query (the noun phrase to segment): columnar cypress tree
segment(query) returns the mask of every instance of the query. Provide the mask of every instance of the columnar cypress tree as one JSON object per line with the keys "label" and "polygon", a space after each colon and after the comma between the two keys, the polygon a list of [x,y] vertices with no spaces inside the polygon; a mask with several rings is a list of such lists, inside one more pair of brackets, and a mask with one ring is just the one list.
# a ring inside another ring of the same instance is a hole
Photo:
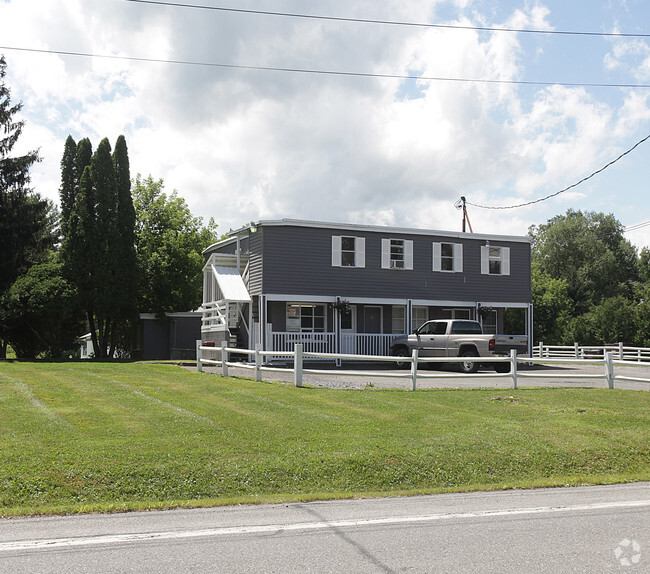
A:
{"label": "columnar cypress tree", "polygon": [[[70,166],[72,144],[67,141],[62,164],[62,203],[64,190],[74,197],[66,227],[67,232],[63,245],[66,275],[77,286],[82,304],[86,311],[96,358],[112,357],[116,343],[116,336],[121,324],[134,318],[136,311],[136,271],[134,238],[135,216],[130,190],[130,179],[128,155],[125,139],[121,136],[117,140],[115,154],[111,155],[111,145],[105,137],[93,155],[89,139],[82,139],[76,147],[74,171]],[[70,192],[73,174],[81,174],[75,192]]]}
{"label": "columnar cypress tree", "polygon": [[68,136],[65,143],[64,153],[61,162],[61,185],[59,193],[60,195],[61,217],[61,231],[64,238],[67,234],[68,230],[68,223],[74,204],[75,197],[78,190],[78,186],[80,174],[77,174],[76,168],[77,148],[77,144],[71,136]]}
{"label": "columnar cypress tree", "polygon": [[[137,268],[135,246],[135,230],[136,218],[131,191],[130,167],[125,137],[121,134],[116,141],[113,157],[113,162],[117,186],[117,242],[114,248],[117,256],[118,264],[116,268],[115,284],[120,295],[117,300],[118,304],[116,311],[115,320],[123,322],[135,319],[137,312]],[[115,348],[117,330],[117,323],[112,328],[111,351],[111,356]]]}

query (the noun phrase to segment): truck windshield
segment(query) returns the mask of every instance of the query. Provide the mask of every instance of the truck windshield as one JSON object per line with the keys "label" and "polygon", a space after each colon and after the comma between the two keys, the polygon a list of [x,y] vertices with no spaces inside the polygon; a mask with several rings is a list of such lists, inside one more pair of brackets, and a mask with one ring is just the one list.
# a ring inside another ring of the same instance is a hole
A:
{"label": "truck windshield", "polygon": [[478,322],[472,321],[453,321],[451,333],[454,334],[482,334],[482,330],[481,326]]}

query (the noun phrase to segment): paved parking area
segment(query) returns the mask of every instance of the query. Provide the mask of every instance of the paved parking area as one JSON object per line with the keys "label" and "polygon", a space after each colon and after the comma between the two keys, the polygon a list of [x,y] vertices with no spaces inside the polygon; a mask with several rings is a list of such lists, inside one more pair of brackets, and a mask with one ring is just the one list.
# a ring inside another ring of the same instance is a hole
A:
{"label": "paved parking area", "polygon": [[[408,370],[396,370],[377,364],[352,364],[336,367],[330,363],[329,365],[312,365],[319,373],[303,373],[303,386],[324,387],[340,389],[399,388],[410,390],[412,385]],[[605,374],[605,365],[581,365],[576,363],[562,366],[528,365],[519,365],[518,387],[542,386],[551,387],[584,387],[607,388],[607,380],[597,377]],[[444,388],[513,388],[512,376],[506,375],[495,376],[493,369],[482,369],[475,375],[462,375],[450,365],[448,368],[436,371],[420,370],[417,382],[417,389]],[[650,365],[642,365],[636,366],[615,366],[615,374],[650,379]],[[292,385],[295,377],[291,371],[281,372],[262,370],[262,380],[284,382]],[[621,389],[650,391],[650,383],[615,380],[615,388]],[[238,367],[229,367],[229,375],[234,377],[255,378],[254,369]],[[221,367],[204,367],[204,371],[221,375]],[[406,378],[394,378],[389,375],[401,374]],[[313,367],[306,363],[305,370],[309,370]]]}

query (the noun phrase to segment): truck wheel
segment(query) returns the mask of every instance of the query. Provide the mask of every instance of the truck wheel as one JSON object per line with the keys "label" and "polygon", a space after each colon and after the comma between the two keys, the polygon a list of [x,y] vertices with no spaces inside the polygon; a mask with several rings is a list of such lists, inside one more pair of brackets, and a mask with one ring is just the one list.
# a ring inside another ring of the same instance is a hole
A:
{"label": "truck wheel", "polygon": [[410,356],[405,349],[397,349],[394,354],[396,358],[395,363],[396,368],[406,368],[410,364],[406,361],[404,359]]}
{"label": "truck wheel", "polygon": [[[466,374],[469,374],[477,372],[479,368],[479,361],[467,361],[465,362],[461,362],[460,365],[461,371]],[[479,356],[477,352],[472,350],[469,350],[462,353],[460,357],[477,357]]]}
{"label": "truck wheel", "polygon": [[500,373],[509,373],[510,371],[510,363],[495,363],[497,362],[493,363],[493,364],[495,372]]}

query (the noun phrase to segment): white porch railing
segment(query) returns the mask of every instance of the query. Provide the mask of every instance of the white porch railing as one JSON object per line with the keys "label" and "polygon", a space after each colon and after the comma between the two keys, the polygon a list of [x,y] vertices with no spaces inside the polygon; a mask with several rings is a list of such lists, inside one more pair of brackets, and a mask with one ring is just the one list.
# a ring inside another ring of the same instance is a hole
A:
{"label": "white porch railing", "polygon": [[[334,353],[336,349],[335,332],[316,333],[284,332],[273,331],[269,329],[267,333],[267,350],[282,352],[293,351],[296,344],[302,344],[305,352],[310,353]],[[396,335],[387,334],[342,333],[341,338],[341,353],[355,355],[388,355],[390,350],[390,343]]]}
{"label": "white porch railing", "polygon": [[269,331],[272,346],[270,350],[281,352],[293,352],[295,344],[302,344],[305,350],[312,353],[323,353],[332,352],[335,344],[335,334],[327,332],[319,333],[283,332],[277,332]]}
{"label": "white porch railing", "polygon": [[368,355],[389,355],[391,341],[398,335],[392,334],[374,334],[352,333],[343,333],[341,336],[341,352],[345,354]]}

